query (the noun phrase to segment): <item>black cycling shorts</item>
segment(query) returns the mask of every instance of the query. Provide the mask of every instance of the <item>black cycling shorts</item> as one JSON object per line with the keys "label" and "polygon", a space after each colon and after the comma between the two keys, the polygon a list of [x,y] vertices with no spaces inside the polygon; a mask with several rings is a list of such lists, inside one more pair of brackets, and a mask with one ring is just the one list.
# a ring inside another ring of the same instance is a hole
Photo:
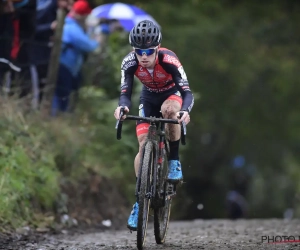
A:
{"label": "black cycling shorts", "polygon": [[[143,90],[140,97],[139,112],[139,116],[146,117],[154,116],[155,117],[162,117],[161,112],[161,107],[165,100],[173,100],[178,101],[182,106],[182,98],[180,92],[176,90],[171,92],[159,94],[157,93],[152,93],[146,90]],[[149,125],[147,122],[143,121],[137,121],[136,125],[136,132],[137,136],[148,132]]]}

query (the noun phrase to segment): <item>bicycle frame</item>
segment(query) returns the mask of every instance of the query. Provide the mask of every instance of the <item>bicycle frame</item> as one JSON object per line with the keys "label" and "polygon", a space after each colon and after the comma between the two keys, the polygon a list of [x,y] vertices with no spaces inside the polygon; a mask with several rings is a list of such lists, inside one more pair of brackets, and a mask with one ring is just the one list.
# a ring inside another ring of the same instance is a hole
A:
{"label": "bicycle frame", "polygon": [[[142,151],[143,153],[143,149],[147,141],[151,140],[155,146],[155,166],[153,170],[153,177],[154,175],[152,189],[150,194],[148,194],[148,198],[155,197],[156,192],[156,188],[157,174],[159,168],[163,162],[163,152],[165,145],[165,123],[175,124],[179,124],[178,120],[171,119],[167,119],[152,117],[144,117],[127,115],[125,120],[130,120],[145,121],[150,123],[148,134],[146,141],[143,146]],[[119,119],[116,124],[117,134],[117,139],[120,140],[121,138],[122,126],[123,120]],[[184,122],[181,125],[181,142],[184,146],[185,144],[186,126]],[[139,172],[137,182],[135,193],[136,197],[138,195],[140,188],[140,176],[141,168],[139,168]],[[121,109],[120,118],[124,115],[124,110]],[[144,156],[142,154],[141,161],[142,161]],[[160,130],[158,134],[158,126]],[[157,136],[160,138],[157,140]]]}
{"label": "bicycle frame", "polygon": [[[149,208],[153,208],[154,214],[154,233],[157,244],[161,244],[164,243],[168,226],[170,216],[171,200],[176,193],[176,184],[168,182],[166,175],[167,168],[164,163],[164,157],[169,158],[165,153],[166,138],[165,129],[165,123],[179,124],[178,120],[172,119],[167,119],[152,117],[148,117],[132,116],[128,115],[125,119],[130,120],[144,121],[149,123],[147,138],[141,150],[138,178],[137,179],[135,193],[140,210],[138,214],[137,229],[137,245],[138,249],[142,249],[145,241],[148,222]],[[116,124],[117,134],[117,139],[121,139],[122,126],[123,120],[121,120],[124,114],[124,107],[122,107],[120,111],[120,117]],[[185,146],[186,125],[183,121],[181,124],[181,142]],[[179,115],[182,116],[183,112]]]}

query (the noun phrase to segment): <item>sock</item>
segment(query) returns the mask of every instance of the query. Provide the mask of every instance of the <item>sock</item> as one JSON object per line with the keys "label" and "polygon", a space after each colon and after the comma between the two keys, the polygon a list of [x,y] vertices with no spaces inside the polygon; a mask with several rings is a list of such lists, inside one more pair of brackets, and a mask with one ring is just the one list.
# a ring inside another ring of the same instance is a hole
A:
{"label": "sock", "polygon": [[170,151],[170,155],[169,160],[179,160],[179,144],[180,140],[176,140],[178,141],[169,141]]}

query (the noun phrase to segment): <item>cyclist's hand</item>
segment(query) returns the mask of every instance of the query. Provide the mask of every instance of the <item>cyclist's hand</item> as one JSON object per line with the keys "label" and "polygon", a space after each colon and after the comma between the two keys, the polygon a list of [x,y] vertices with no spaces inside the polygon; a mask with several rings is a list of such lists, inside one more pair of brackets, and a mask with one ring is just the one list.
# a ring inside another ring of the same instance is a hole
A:
{"label": "cyclist's hand", "polygon": [[[179,111],[181,112],[177,112],[176,115],[178,119],[178,121],[180,124],[184,121],[186,125],[190,122],[190,116],[188,112],[186,111]],[[182,117],[180,119],[180,113],[183,113]]]}
{"label": "cyclist's hand", "polygon": [[[114,113],[115,118],[118,120],[120,119],[120,111],[122,107],[120,106],[118,107],[117,107]],[[126,106],[125,105],[124,113],[128,113],[129,112],[129,108]],[[126,117],[124,114],[121,119],[122,120],[124,120]]]}

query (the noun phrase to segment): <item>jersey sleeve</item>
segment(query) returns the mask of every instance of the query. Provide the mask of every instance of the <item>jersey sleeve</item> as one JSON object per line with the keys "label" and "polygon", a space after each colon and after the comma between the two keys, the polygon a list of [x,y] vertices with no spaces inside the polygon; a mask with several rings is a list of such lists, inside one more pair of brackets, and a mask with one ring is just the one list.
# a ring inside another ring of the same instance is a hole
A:
{"label": "jersey sleeve", "polygon": [[194,104],[194,97],[190,88],[186,74],[178,58],[175,53],[169,50],[162,50],[160,56],[160,61],[162,66],[166,71],[168,73],[172,75],[172,78],[177,88],[180,92],[182,96],[183,100],[183,102],[181,110],[190,112],[191,111]]}
{"label": "jersey sleeve", "polygon": [[123,60],[121,66],[121,91],[119,101],[119,106],[127,106],[129,109],[131,105],[131,98],[133,86],[134,78],[134,74],[136,70],[138,65],[137,60],[134,53],[130,52]]}

